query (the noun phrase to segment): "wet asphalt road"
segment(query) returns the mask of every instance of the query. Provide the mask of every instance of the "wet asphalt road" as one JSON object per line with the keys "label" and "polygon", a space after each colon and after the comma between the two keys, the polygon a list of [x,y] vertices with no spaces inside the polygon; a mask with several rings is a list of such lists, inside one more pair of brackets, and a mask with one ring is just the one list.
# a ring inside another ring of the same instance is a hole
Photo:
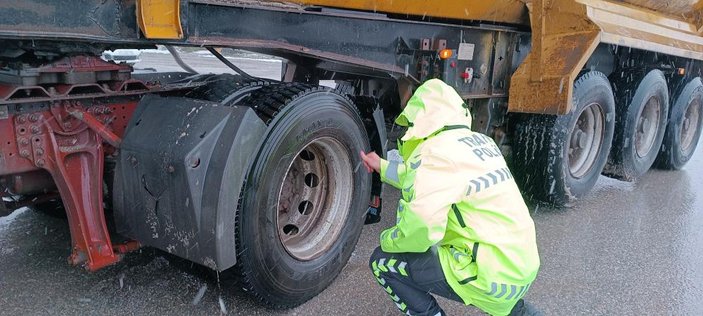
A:
{"label": "wet asphalt road", "polygon": [[[684,170],[671,172],[652,170],[636,183],[625,183],[602,177],[591,194],[569,209],[557,209],[535,206],[530,207],[536,224],[542,267],[539,276],[525,297],[548,315],[703,315],[703,210],[703,149],[699,148],[698,152]],[[26,209],[0,219],[0,315],[77,315],[215,315],[224,312],[236,315],[399,315],[384,291],[378,286],[367,268],[367,258],[377,245],[379,232],[393,223],[398,192],[390,188],[384,194],[385,210],[383,223],[365,227],[351,259],[335,282],[320,295],[300,307],[286,311],[273,311],[257,305],[225,274],[219,276],[208,270],[149,248],[130,254],[119,264],[94,273],[69,266],[66,261],[70,248],[70,237],[66,221]],[[441,299],[441,303],[451,315],[482,315],[477,309]],[[191,304],[204,286],[206,291],[197,304]]]}

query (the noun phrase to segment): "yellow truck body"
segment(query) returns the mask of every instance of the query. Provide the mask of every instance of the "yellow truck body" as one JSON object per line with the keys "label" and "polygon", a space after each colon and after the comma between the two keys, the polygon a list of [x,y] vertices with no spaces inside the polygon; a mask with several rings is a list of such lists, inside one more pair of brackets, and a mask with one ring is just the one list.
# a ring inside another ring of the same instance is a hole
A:
{"label": "yellow truck body", "polygon": [[512,78],[510,92],[510,111],[515,112],[554,114],[565,114],[571,109],[572,89],[574,80],[598,45],[604,43],[658,52],[669,55],[703,60],[703,0],[472,0],[458,1],[444,0],[440,1],[418,0],[395,1],[391,0],[299,0],[294,2],[304,5],[325,6],[386,13],[398,15],[426,16],[450,19],[471,20],[524,25],[530,23],[533,45],[531,53]]}
{"label": "yellow truck body", "polygon": [[[552,114],[568,114],[572,105],[573,82],[599,44],[604,43],[652,51],[674,56],[703,60],[703,0],[469,0],[461,1],[443,0],[439,1],[419,0],[396,1],[392,0],[302,0],[286,1],[266,0],[265,2],[282,2],[308,6],[321,6],[417,17],[430,17],[523,25],[530,24],[532,35],[532,52],[513,75],[511,81],[509,111],[514,112]],[[178,38],[182,35],[180,23],[175,17],[179,6],[179,0],[141,0],[139,6],[139,19],[142,30],[149,38]]]}

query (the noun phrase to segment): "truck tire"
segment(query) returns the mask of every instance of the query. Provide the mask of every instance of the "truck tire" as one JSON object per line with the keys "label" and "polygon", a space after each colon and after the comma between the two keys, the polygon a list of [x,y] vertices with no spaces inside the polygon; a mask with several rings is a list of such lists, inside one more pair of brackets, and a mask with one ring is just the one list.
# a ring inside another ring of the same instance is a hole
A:
{"label": "truck tire", "polygon": [[232,106],[239,103],[242,100],[250,95],[254,91],[273,82],[271,80],[260,78],[247,78],[240,75],[228,74],[220,74],[218,75],[212,75],[202,78],[205,84],[189,92],[186,96],[193,98],[211,101],[218,102],[225,106]]}
{"label": "truck tire", "polygon": [[327,88],[297,84],[283,84],[264,87],[254,93],[244,102],[251,106],[269,126],[267,134],[249,172],[243,191],[236,226],[238,259],[237,266],[244,289],[266,306],[282,309],[300,305],[323,291],[336,277],[346,264],[358,240],[370,198],[371,176],[360,165],[359,150],[369,150],[370,146],[363,123],[354,105],[347,97]]}
{"label": "truck tire", "polygon": [[581,76],[574,84],[573,105],[570,113],[561,116],[545,115],[527,115],[517,123],[515,132],[513,170],[528,197],[550,203],[556,206],[565,206],[588,193],[592,189],[606,162],[613,136],[615,104],[611,84],[602,72],[592,71]]}
{"label": "truck tire", "polygon": [[688,162],[695,151],[703,128],[703,84],[700,78],[696,78],[688,83],[676,99],[670,112],[670,115],[662,145],[655,164],[656,168],[671,170],[679,170]]}
{"label": "truck tire", "polygon": [[656,69],[651,71],[639,82],[631,101],[625,92],[619,99],[616,120],[616,129],[613,141],[613,145],[604,174],[617,179],[628,181],[633,181],[648,171],[656,159],[664,137],[668,117],[669,101],[668,87],[663,73]]}

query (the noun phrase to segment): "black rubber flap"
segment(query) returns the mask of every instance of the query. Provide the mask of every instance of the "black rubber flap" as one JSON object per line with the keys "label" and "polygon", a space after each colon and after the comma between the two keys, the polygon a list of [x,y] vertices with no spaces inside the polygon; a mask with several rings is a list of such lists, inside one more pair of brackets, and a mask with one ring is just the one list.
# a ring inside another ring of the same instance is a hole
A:
{"label": "black rubber flap", "polygon": [[137,240],[144,245],[152,246],[218,270],[223,270],[236,264],[234,224],[239,195],[249,165],[259,146],[265,132],[266,126],[249,107],[225,107],[209,102],[176,97],[144,96],[129,124],[120,150],[116,173],[114,199],[116,225],[119,233]]}

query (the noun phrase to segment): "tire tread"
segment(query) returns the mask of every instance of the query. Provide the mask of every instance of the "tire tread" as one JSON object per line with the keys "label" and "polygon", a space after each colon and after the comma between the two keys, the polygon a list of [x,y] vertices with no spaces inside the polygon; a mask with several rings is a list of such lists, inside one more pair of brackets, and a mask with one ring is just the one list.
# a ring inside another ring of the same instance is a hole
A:
{"label": "tire tread", "polygon": [[[256,113],[269,127],[268,135],[275,124],[276,119],[282,111],[288,107],[292,102],[304,96],[317,92],[324,91],[328,93],[334,93],[348,100],[350,104],[354,104],[349,97],[335,90],[325,87],[300,83],[277,83],[263,86],[259,89],[253,92],[242,101],[242,103],[252,108]],[[276,309],[288,309],[299,305],[299,302],[291,301],[287,301],[281,298],[273,301],[257,292],[254,284],[254,280],[257,276],[257,272],[243,264],[239,264],[242,253],[242,249],[241,238],[236,238],[237,260],[238,264],[234,267],[239,283],[244,290],[257,301],[263,305]],[[238,206],[235,218],[235,235],[239,236],[241,229],[241,209],[244,204],[245,190],[247,185],[246,180],[240,193]],[[355,115],[359,115],[358,107],[354,106]]]}
{"label": "tire tread", "polygon": [[[513,170],[526,197],[558,206],[566,206],[587,192],[592,187],[593,177],[598,177],[601,170],[588,176],[588,185],[575,191],[567,182],[567,175],[561,172],[558,164],[563,163],[564,159],[560,155],[569,132],[565,122],[571,114],[560,116],[548,115],[522,114],[516,117],[517,121],[514,133]],[[604,92],[612,95],[612,88],[608,79],[602,72],[590,71],[580,76],[574,83],[574,108],[582,103],[577,99],[578,91],[588,91],[591,87],[604,86],[608,89]],[[606,136],[602,149],[607,152],[610,148],[610,143]],[[605,162],[605,158],[600,156],[597,161]],[[609,119],[606,115],[605,121],[607,125]],[[607,135],[607,126],[605,131]]]}

